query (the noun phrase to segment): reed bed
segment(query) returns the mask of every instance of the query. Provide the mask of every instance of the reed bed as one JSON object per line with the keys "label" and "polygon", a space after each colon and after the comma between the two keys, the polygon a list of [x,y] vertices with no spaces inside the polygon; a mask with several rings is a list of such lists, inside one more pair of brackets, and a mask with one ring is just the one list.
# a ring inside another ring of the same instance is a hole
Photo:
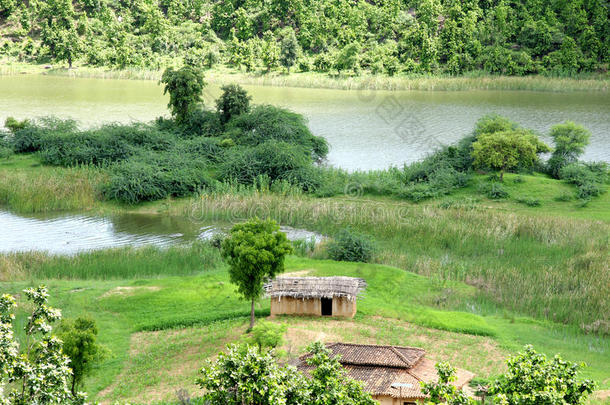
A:
{"label": "reed bed", "polygon": [[48,168],[38,171],[27,170],[21,171],[0,170],[0,205],[4,205],[11,210],[20,213],[34,213],[54,211],[65,211],[91,209],[95,203],[99,184],[104,180],[105,174],[97,169],[86,167],[79,167],[75,168]]}
{"label": "reed bed", "polygon": [[188,276],[198,274],[209,270],[218,268],[222,263],[218,249],[213,248],[206,243],[201,242],[186,246],[174,246],[166,248],[152,246],[142,247],[128,247],[85,252],[72,256],[52,255],[42,252],[14,253],[0,256],[0,281],[10,281],[31,279],[36,280],[127,280],[141,278],[150,278],[164,276]]}
{"label": "reed bed", "polygon": [[398,203],[380,203],[371,201],[314,199],[303,196],[289,198],[263,193],[254,193],[250,195],[204,195],[190,206],[187,213],[194,221],[219,220],[237,222],[253,216],[274,218],[284,225],[307,228],[319,232],[331,234],[344,227],[349,226],[373,235],[381,247],[375,261],[395,266],[442,280],[462,281],[478,287],[481,299],[495,301],[498,310],[503,308],[544,319],[577,325],[584,329],[608,334],[610,306],[607,298],[610,294],[610,285],[606,282],[610,278],[609,261],[610,224],[599,221],[591,221],[562,218],[523,216],[489,209],[482,206],[445,208],[429,206],[422,207]]}

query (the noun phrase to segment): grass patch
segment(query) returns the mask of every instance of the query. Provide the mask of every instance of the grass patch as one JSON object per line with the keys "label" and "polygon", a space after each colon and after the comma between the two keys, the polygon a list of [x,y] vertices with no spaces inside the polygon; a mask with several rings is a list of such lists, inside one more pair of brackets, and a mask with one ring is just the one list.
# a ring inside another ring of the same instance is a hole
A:
{"label": "grass patch", "polygon": [[[606,75],[589,74],[579,78],[569,78],[549,77],[538,75],[521,77],[492,75],[478,72],[467,73],[463,76],[423,75],[411,75],[401,74],[394,76],[364,74],[360,76],[340,75],[331,75],[313,72],[294,72],[288,75],[277,72],[266,73],[262,71],[248,73],[228,67],[217,67],[206,72],[206,79],[217,84],[229,84],[236,83],[249,85],[284,87],[320,88],[350,90],[412,90],[435,91],[494,90],[517,90],[563,92],[570,91],[608,91],[610,81]],[[0,75],[31,74],[44,74],[85,78],[141,80],[160,80],[163,70],[153,70],[141,68],[111,69],[82,66],[72,69],[61,68],[45,69],[45,65],[33,65],[8,61],[0,67]]]}

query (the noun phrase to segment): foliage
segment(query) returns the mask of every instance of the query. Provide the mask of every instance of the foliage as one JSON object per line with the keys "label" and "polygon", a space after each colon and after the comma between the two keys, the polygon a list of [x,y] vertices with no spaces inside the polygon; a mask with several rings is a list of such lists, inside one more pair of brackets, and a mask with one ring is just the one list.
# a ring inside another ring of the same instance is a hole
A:
{"label": "foliage", "polygon": [[19,344],[15,339],[13,328],[14,315],[12,311],[16,305],[14,297],[6,294],[0,297],[0,403],[10,405],[69,403],[79,404],[84,403],[85,397],[81,392],[74,396],[70,391],[68,380],[71,374],[69,358],[62,353],[62,341],[51,335],[52,328],[51,324],[61,318],[61,311],[47,306],[48,292],[44,285],[37,288],[30,288],[24,291],[24,295],[32,304],[33,308],[32,313],[25,326],[25,334],[27,338],[21,354]]}
{"label": "foliage", "polygon": [[75,319],[65,319],[60,323],[58,336],[63,342],[63,352],[70,360],[70,367],[72,371],[71,393],[76,396],[76,390],[82,383],[84,377],[90,373],[94,363],[103,359],[105,353],[103,347],[97,343],[98,328],[95,322],[92,318],[84,317],[79,317]]}
{"label": "foliage", "polygon": [[311,355],[306,360],[307,364],[316,368],[311,372],[311,381],[309,386],[310,394],[310,400],[308,404],[316,405],[339,404],[347,403],[355,405],[374,405],[376,402],[371,398],[370,394],[365,391],[362,383],[351,379],[337,358],[331,356],[331,352],[320,342],[315,342],[306,349]]}
{"label": "foliage", "polygon": [[177,70],[169,68],[164,71],[161,81],[164,85],[164,94],[170,93],[170,99],[168,107],[178,123],[185,122],[189,115],[201,102],[202,91],[206,84],[203,78],[201,71],[196,68],[187,65]]}
{"label": "foliage", "polygon": [[577,377],[582,366],[568,361],[563,361],[559,355],[550,360],[543,354],[538,353],[528,344],[523,353],[510,357],[507,361],[508,371],[491,385],[489,391],[491,395],[496,395],[500,403],[510,405],[521,404],[525,405],[544,404],[556,405],[565,404],[584,404],[588,396],[595,388],[595,383],[589,379],[580,381]]}
{"label": "foliage", "polygon": [[518,168],[532,168],[538,161],[538,154],[549,150],[549,148],[538,139],[535,135],[528,131],[522,130],[514,130],[480,134],[472,145],[473,149],[472,154],[474,158],[474,167],[491,168],[500,171],[500,180],[503,179],[504,172],[510,170]]}
{"label": "foliage", "polygon": [[327,246],[328,253],[331,259],[339,261],[364,262],[370,262],[375,252],[375,245],[369,236],[358,233],[348,227],[341,230]]}
{"label": "foliage", "polygon": [[216,103],[217,109],[220,116],[221,123],[226,124],[232,117],[241,115],[250,111],[250,104],[251,98],[241,86],[234,84],[230,85],[221,86],[222,93]]}
{"label": "foliage", "polygon": [[[519,75],[537,74],[568,76],[605,69],[608,62],[608,10],[601,1],[550,2],[542,0],[524,2],[473,2],[457,3],[451,0],[403,2],[363,2],[359,1],[297,0],[289,2],[206,2],[195,0],[186,2],[137,0],[133,2],[89,0],[57,0],[25,2],[0,0],[0,16],[14,19],[20,23],[4,25],[2,35],[18,43],[32,40],[32,50],[23,57],[33,61],[62,60],[72,59],[99,66],[120,67],[167,66],[180,57],[189,65],[210,67],[219,62],[245,67],[250,71],[261,65],[268,71],[277,67],[279,61],[285,70],[297,65],[327,73],[338,58],[348,62],[349,70],[360,65],[374,74],[427,73],[455,75],[482,70],[494,74]],[[342,62],[334,66],[345,68]]]}
{"label": "foliage", "polygon": [[475,401],[470,398],[463,392],[450,383],[457,381],[456,373],[456,369],[446,362],[442,362],[440,363],[436,363],[435,368],[438,375],[438,381],[428,383],[423,381],[420,383],[422,387],[422,392],[430,396],[429,402],[433,404],[464,405],[475,404]]}
{"label": "foliage", "polygon": [[605,193],[605,185],[610,178],[610,170],[605,162],[598,164],[594,164],[572,163],[562,168],[559,173],[559,177],[564,180],[577,186],[577,197],[583,200],[587,200]]}
{"label": "foliage", "polygon": [[284,270],[284,259],[286,255],[292,252],[292,248],[286,237],[285,233],[281,232],[278,224],[272,220],[263,220],[254,218],[247,222],[233,226],[229,235],[222,243],[222,255],[230,266],[229,271],[231,282],[236,284],[238,292],[243,298],[251,301],[251,309],[250,328],[254,327],[254,302],[262,295],[264,282],[271,279]]}
{"label": "foliage", "polygon": [[590,132],[582,126],[576,124],[570,121],[566,121],[565,123],[556,125],[551,128],[550,135],[554,142],[555,148],[552,155],[547,164],[551,175],[556,178],[559,178],[561,169],[566,166],[577,161],[579,157],[584,151],[589,142]]}
{"label": "foliage", "polygon": [[265,348],[274,349],[283,344],[283,336],[287,329],[287,325],[261,320],[253,327],[250,333],[246,338],[247,343],[258,347],[259,351],[261,351]]}
{"label": "foliage", "polygon": [[254,347],[245,345],[240,346],[230,345],[226,353],[220,353],[214,362],[210,362],[199,372],[203,375],[197,380],[197,384],[205,390],[204,399],[212,405],[235,405],[248,404],[273,405],[277,404],[286,405],[305,405],[306,396],[303,392],[304,378],[292,369],[279,366],[270,351],[261,352]]}

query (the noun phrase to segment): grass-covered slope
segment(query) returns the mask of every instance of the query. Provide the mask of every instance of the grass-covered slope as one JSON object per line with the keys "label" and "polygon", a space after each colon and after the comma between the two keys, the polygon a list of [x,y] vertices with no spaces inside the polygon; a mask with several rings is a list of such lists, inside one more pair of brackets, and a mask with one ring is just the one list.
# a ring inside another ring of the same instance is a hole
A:
{"label": "grass-covered slope", "polygon": [[[183,273],[184,264],[176,263],[175,252],[148,250],[121,250],[98,253],[106,258],[98,270],[78,271],[73,269],[87,266],[87,253],[70,258],[40,257],[36,260],[28,260],[20,279],[2,283],[2,292],[17,293],[28,286],[44,282],[50,288],[52,305],[62,308],[64,316],[73,317],[87,313],[95,318],[100,328],[99,339],[113,354],[97,367],[86,383],[87,391],[108,403],[114,400],[141,402],[174,398],[175,389],[184,388],[195,393],[192,380],[205,359],[212,356],[228,342],[237,340],[245,327],[249,306],[237,296],[224,267],[204,261],[192,276],[174,276]],[[344,275],[364,278],[369,283],[365,295],[358,303],[358,313],[353,321],[323,320],[316,318],[279,318],[289,325],[285,349],[291,355],[298,355],[309,341],[318,339],[423,346],[435,360],[450,360],[457,366],[473,370],[484,378],[503,372],[502,360],[507,354],[520,350],[526,343],[533,343],[537,349],[548,354],[559,352],[567,359],[587,362],[586,376],[594,378],[607,388],[610,359],[608,340],[578,332],[576,328],[516,317],[509,312],[502,316],[489,314],[479,305],[474,288],[458,282],[441,282],[392,267],[369,264],[334,262],[288,257],[285,271],[318,276]],[[131,269],[150,267],[151,256],[166,270],[153,278],[137,278],[121,263],[128,259]],[[42,265],[48,267],[66,268],[66,275],[59,273],[47,280],[33,276]],[[264,299],[256,306],[260,317],[268,313],[269,301]],[[4,256],[0,265],[1,272],[18,259]],[[26,307],[20,305],[17,324],[23,325]],[[121,269],[110,278],[104,269],[110,267]],[[458,310],[465,302],[467,310]]]}

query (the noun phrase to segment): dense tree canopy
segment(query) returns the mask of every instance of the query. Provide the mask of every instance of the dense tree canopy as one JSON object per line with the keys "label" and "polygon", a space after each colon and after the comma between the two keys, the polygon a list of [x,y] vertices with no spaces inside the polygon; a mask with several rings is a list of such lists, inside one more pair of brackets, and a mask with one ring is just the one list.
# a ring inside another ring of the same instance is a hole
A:
{"label": "dense tree canopy", "polygon": [[609,8],[604,0],[529,0],[511,1],[465,0],[382,0],[378,1],[326,0],[215,1],[211,0],[135,0],[131,2],[103,0],[32,0],[24,3],[11,0],[0,0],[0,26],[4,27],[0,41],[0,52],[25,60],[76,60],[93,65],[119,67],[134,66],[161,67],[169,65],[178,57],[199,58],[206,67],[219,61],[252,70],[260,67],[265,70],[276,68],[327,71],[332,67],[357,73],[362,69],[378,73],[439,73],[456,74],[476,70],[511,75],[538,73],[566,75],[607,69],[609,58]]}

